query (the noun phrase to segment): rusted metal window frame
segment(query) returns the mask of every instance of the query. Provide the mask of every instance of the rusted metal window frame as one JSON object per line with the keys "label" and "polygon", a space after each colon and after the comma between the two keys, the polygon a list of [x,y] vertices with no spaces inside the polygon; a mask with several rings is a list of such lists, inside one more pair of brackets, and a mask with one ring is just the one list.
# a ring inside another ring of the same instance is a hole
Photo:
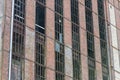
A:
{"label": "rusted metal window frame", "polygon": [[63,7],[63,0],[55,0],[55,79],[58,80],[64,80],[65,78],[64,79],[65,73],[65,61],[64,57],[65,59],[64,48],[64,31],[63,33],[64,29],[63,30],[64,27],[63,22],[64,24],[63,20],[64,22],[63,17],[63,12],[64,14]]}
{"label": "rusted metal window frame", "polygon": [[96,74],[95,70],[96,72],[95,60],[95,56],[94,41],[94,29],[93,22],[92,7],[92,0],[85,0],[85,9],[86,23],[86,29],[87,43],[88,57],[88,74],[89,80],[96,80],[96,75],[95,72]]}
{"label": "rusted metal window frame", "polygon": [[24,73],[25,75],[24,70],[24,56],[25,56],[24,52],[25,44],[24,46],[25,42],[24,44],[25,40],[25,3],[26,5],[25,0],[19,1],[20,0],[15,0],[14,9],[14,14],[13,29],[13,40],[12,45],[13,43],[12,53],[13,51],[12,56],[12,67],[11,71],[12,75],[11,74],[11,79],[14,79],[12,78],[17,79],[24,80]]}
{"label": "rusted metal window frame", "polygon": [[[44,24],[43,22],[44,26],[38,25],[36,22],[35,27],[35,80],[45,80],[46,79],[45,70],[46,72],[45,58],[46,58],[45,54],[46,56],[45,49],[46,45],[45,47],[46,41],[46,31],[45,22],[44,20]],[[46,7],[45,9],[46,1],[47,0],[36,0],[36,4],[37,4],[43,8],[44,8],[45,13],[44,11],[45,14],[46,12]],[[38,28],[42,30],[44,30],[44,32],[39,31]],[[45,20],[45,16],[44,19]]]}
{"label": "rusted metal window frame", "polygon": [[108,57],[107,44],[106,30],[105,19],[104,6],[104,2],[106,1],[103,0],[99,1],[101,0],[97,0],[98,8],[98,15],[99,27],[100,41],[101,57],[102,65],[102,70],[103,80],[106,80],[106,78],[109,80],[109,70],[108,61]]}
{"label": "rusted metal window frame", "polygon": [[81,62],[80,59],[81,61],[80,57],[81,59],[80,50],[80,33],[79,29],[80,31],[79,27],[80,29],[79,20],[79,1],[77,0],[71,0],[71,19],[72,23],[71,21],[72,35],[72,54],[73,58],[72,56],[73,68],[73,79],[76,80],[81,80]]}

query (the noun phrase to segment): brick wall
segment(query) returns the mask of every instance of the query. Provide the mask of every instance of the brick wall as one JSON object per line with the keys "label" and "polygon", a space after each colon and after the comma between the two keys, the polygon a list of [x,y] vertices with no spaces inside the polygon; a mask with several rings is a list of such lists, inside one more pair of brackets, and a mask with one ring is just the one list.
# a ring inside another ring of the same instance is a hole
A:
{"label": "brick wall", "polygon": [[[34,75],[35,68],[34,64],[35,60],[35,0],[26,0],[26,16],[25,43],[25,80],[34,80],[35,74]],[[55,80],[55,51],[54,47],[55,39],[55,28],[54,13],[55,15],[54,8],[54,0],[46,0],[46,44],[46,53],[45,51],[46,57],[45,61],[46,67],[46,80]],[[119,23],[120,17],[120,12],[118,9],[118,4],[117,0],[107,0],[105,10],[107,15],[105,15],[106,19],[106,24],[107,22],[107,20],[110,24],[111,25],[106,27],[109,28],[110,42],[111,53],[110,53],[113,59],[112,58],[112,63],[115,67],[119,62],[117,62],[115,63],[116,58],[114,59],[115,56],[116,56],[116,53],[120,52],[120,38],[118,34],[120,33],[120,21]],[[64,33],[65,53],[65,80],[73,80],[72,77],[73,77],[72,64],[72,44],[71,21],[70,0],[63,0],[64,2]],[[2,70],[1,80],[7,80],[8,76],[8,64],[9,54],[10,34],[10,30],[11,12],[11,8],[12,0],[4,0],[6,1],[5,10],[6,11],[5,16],[6,14],[5,21],[5,26],[1,27],[1,22],[0,25],[0,30],[4,29],[3,30],[4,32],[2,40],[4,41],[2,43],[3,47],[3,51],[1,54],[1,46],[0,49],[0,56],[2,56],[2,59],[0,58],[2,65],[0,69],[1,70]],[[86,31],[85,12],[84,0],[79,0],[79,8],[80,36],[80,40],[81,60],[81,67],[82,71],[81,77],[82,75],[82,80],[88,80],[88,67],[87,48]],[[97,6],[97,0],[92,0],[93,6],[93,12],[94,38],[95,48],[96,68],[96,79],[98,80],[102,80],[102,75],[101,58],[100,45],[99,32]],[[117,75],[120,75],[120,73],[117,73],[117,71],[113,71],[113,74],[116,75],[116,80],[119,78]],[[111,5],[114,10],[110,13],[110,6],[108,5]],[[1,32],[3,31],[0,31],[0,45],[1,43]],[[117,55],[117,60],[119,60],[119,54],[118,54]],[[120,68],[120,65],[117,65],[117,68]],[[111,21],[111,19],[114,20],[115,20],[116,21]],[[115,53],[115,55],[114,56],[113,54]],[[113,11],[115,12],[113,13],[112,13]],[[116,23],[115,24],[115,25],[112,24]],[[115,49],[114,51],[113,49],[113,48]],[[118,52],[115,51],[116,49],[117,51]],[[1,11],[1,6],[0,9]],[[113,78],[115,77],[114,75]],[[116,39],[116,43],[115,41]],[[117,48],[116,46],[117,44]]]}

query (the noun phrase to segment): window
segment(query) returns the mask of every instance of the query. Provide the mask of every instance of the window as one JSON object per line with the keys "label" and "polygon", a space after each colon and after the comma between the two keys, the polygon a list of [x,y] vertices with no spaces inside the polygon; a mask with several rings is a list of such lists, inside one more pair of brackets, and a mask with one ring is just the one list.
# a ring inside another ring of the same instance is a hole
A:
{"label": "window", "polygon": [[72,30],[72,52],[73,58],[72,56],[73,60],[73,79],[76,80],[80,80],[81,73],[80,68],[81,68],[80,63],[81,65],[80,60],[80,42],[79,27],[79,11],[78,4],[79,4],[78,0],[71,0],[71,18],[72,24],[71,22],[72,28],[71,26]]}
{"label": "window", "polygon": [[103,80],[109,80],[109,75],[108,66],[104,65],[102,65],[103,73],[102,72],[103,76]]}
{"label": "window", "polygon": [[36,26],[35,24],[36,28],[36,31],[40,32],[44,34],[45,34],[45,8],[42,4],[41,6],[37,1],[36,3]]}
{"label": "window", "polygon": [[14,22],[13,36],[13,55],[14,53],[20,55],[21,57],[21,53],[23,56],[24,50],[24,33],[25,35],[24,30],[24,25],[19,22],[15,21]]}
{"label": "window", "polygon": [[64,37],[63,33],[64,35],[63,30],[64,26],[63,25],[63,0],[55,0],[55,12],[56,10],[55,17],[55,65],[56,75],[55,73],[56,77],[56,80],[64,80],[64,71],[65,73],[64,68],[65,64],[64,57]]}
{"label": "window", "polygon": [[11,74],[12,72],[11,79],[12,80],[22,80],[22,66],[21,62],[16,60],[12,60],[12,70]]}
{"label": "window", "polygon": [[11,75],[12,73],[11,77],[11,80],[24,80],[24,66],[23,68],[24,64],[24,58],[23,60],[24,54],[24,43],[25,29],[25,0],[15,0],[14,9],[14,16],[13,31],[13,38],[12,45],[13,43],[12,54],[12,64]]}
{"label": "window", "polygon": [[80,80],[80,73],[81,75],[80,70],[80,52],[75,50],[72,51],[73,55],[73,79],[76,80]]}
{"label": "window", "polygon": [[24,23],[25,19],[24,20],[25,16],[25,0],[15,0],[14,9],[14,19]]}
{"label": "window", "polygon": [[88,68],[89,76],[89,80],[95,80],[95,60],[94,59],[89,57],[88,60]]}
{"label": "window", "polygon": [[40,64],[36,64],[36,75],[35,73],[36,79],[34,80],[45,80],[45,67],[43,66],[38,65]]}
{"label": "window", "polygon": [[57,14],[55,14],[55,36],[56,34],[55,39],[61,43],[63,43],[63,17],[61,15]]}
{"label": "window", "polygon": [[45,80],[45,37],[42,35],[40,34],[42,33],[36,32],[35,45],[36,45],[35,49],[36,53],[35,61],[36,61],[35,67],[36,65],[35,72],[36,73],[35,76],[36,76],[35,80]]}
{"label": "window", "polygon": [[88,31],[87,34],[87,43],[88,53],[88,57],[95,58],[94,51],[94,35],[89,33]]}
{"label": "window", "polygon": [[104,9],[104,0],[97,0],[98,4],[98,14],[99,26],[100,40],[101,53],[102,67],[103,80],[109,80],[109,70],[108,72],[109,69],[108,64],[108,60],[107,47],[106,34],[106,29],[105,22]]}
{"label": "window", "polygon": [[85,0],[85,7],[90,8],[88,9],[92,9],[92,1],[90,0]]}
{"label": "window", "polygon": [[56,73],[56,80],[64,80],[64,75],[61,73]]}
{"label": "window", "polygon": [[86,23],[87,37],[87,43],[88,57],[88,68],[89,76],[89,80],[95,80],[95,59],[94,46],[94,34],[93,30],[94,32],[93,22],[92,9],[92,1],[90,0],[85,0],[85,9],[86,19]]}
{"label": "window", "polygon": [[55,11],[60,14],[63,15],[63,0],[55,0]]}
{"label": "window", "polygon": [[109,79],[108,75],[104,74],[103,75],[103,80],[109,80]]}
{"label": "window", "polygon": [[106,56],[107,56],[107,46],[106,42],[101,40],[101,45],[100,43],[101,49],[102,62],[103,64],[108,65],[108,60]]}
{"label": "window", "polygon": [[45,35],[45,9],[46,9],[44,5],[40,5],[42,4],[39,2],[45,3],[45,0],[37,0],[36,5],[36,17],[35,32],[35,80],[45,80],[46,79],[45,76],[45,40],[46,42]]}
{"label": "window", "polygon": [[71,21],[77,24],[79,24],[79,13],[78,4],[78,0],[71,0]]}
{"label": "window", "polygon": [[95,72],[94,68],[90,68],[90,66],[88,72],[89,70],[89,80],[95,80]]}
{"label": "window", "polygon": [[93,23],[92,10],[91,12],[92,8],[91,10],[87,8],[86,9],[86,30],[92,33],[93,33]]}

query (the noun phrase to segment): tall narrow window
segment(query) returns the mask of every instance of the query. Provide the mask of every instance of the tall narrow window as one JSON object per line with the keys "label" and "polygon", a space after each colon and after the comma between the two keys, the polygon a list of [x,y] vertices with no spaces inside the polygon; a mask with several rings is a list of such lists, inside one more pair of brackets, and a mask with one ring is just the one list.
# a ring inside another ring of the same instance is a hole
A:
{"label": "tall narrow window", "polygon": [[63,0],[55,0],[55,12],[56,10],[55,17],[55,65],[56,75],[55,73],[56,77],[56,80],[64,80],[64,63],[65,65],[64,60],[64,37],[63,33],[64,35],[63,30],[64,26],[63,25]]}
{"label": "tall narrow window", "polygon": [[102,66],[102,70],[103,80],[109,80],[109,73],[108,60],[107,47],[106,33],[105,19],[104,12],[104,0],[97,0],[98,4],[98,14],[99,24],[99,28],[100,40],[101,54]]}
{"label": "tall narrow window", "polygon": [[23,80],[24,70],[24,58],[23,60],[24,54],[24,43],[25,29],[25,0],[15,0],[14,9],[14,16],[13,31],[13,43],[12,41],[13,46],[12,53],[13,51],[12,58],[12,67],[11,71],[12,69],[11,73],[12,74],[11,76],[11,80]]}
{"label": "tall narrow window", "polygon": [[80,80],[80,73],[81,75],[80,70],[80,42],[79,27],[79,12],[78,3],[79,5],[78,0],[71,0],[71,14],[72,28],[72,51],[73,59],[72,57],[73,61],[73,79],[76,80]]}
{"label": "tall narrow window", "polygon": [[88,66],[89,76],[89,80],[95,80],[95,59],[94,46],[94,39],[93,26],[93,22],[92,9],[92,1],[90,0],[85,0],[85,9],[86,19],[86,23],[87,37],[87,43],[88,57]]}
{"label": "tall narrow window", "polygon": [[36,17],[35,32],[35,62],[36,60],[35,64],[36,68],[35,66],[35,80],[45,80],[45,5],[44,7],[45,3],[45,0],[37,0],[36,3]]}

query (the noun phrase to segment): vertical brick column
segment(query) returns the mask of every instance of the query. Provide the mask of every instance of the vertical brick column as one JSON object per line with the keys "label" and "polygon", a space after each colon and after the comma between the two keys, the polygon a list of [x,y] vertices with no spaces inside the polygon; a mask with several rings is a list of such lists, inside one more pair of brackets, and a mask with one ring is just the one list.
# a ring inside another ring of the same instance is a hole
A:
{"label": "vertical brick column", "polygon": [[26,30],[25,41],[25,80],[34,80],[35,78],[34,79],[35,74],[34,76],[35,68],[35,63],[33,62],[35,59],[34,60],[35,56],[35,0],[26,0],[26,26],[25,30],[26,28],[25,32]]}
{"label": "vertical brick column", "polygon": [[85,16],[85,0],[79,0],[79,14],[80,28],[80,46],[81,50],[80,48],[81,52],[81,68],[82,72],[81,70],[82,74],[82,80],[89,80],[88,77],[88,64],[87,51],[87,44],[86,31],[86,25],[85,21],[86,23]]}
{"label": "vertical brick column", "polygon": [[12,18],[6,17],[5,20],[4,32],[3,36],[2,47],[2,64],[1,62],[2,68],[1,66],[2,70],[2,75],[1,76],[2,80],[7,80],[8,78],[8,73],[9,67],[8,69],[9,63],[9,56],[10,46],[9,48],[10,44],[10,19]]}
{"label": "vertical brick column", "polygon": [[102,80],[102,70],[101,59],[101,55],[100,42],[99,30],[99,26],[98,15],[98,9],[97,0],[92,0],[92,6],[93,14],[92,12],[93,16],[93,20],[94,34],[94,42],[95,48],[94,46],[95,50],[95,55],[96,63],[95,61],[96,65],[96,79],[98,80]]}
{"label": "vertical brick column", "polygon": [[54,23],[55,25],[54,16],[55,13],[53,12],[54,10],[54,3],[55,5],[54,0],[46,0],[46,7],[47,5],[46,12],[46,68],[47,66],[46,71],[46,80],[55,80],[55,54],[54,45],[55,41],[54,43],[55,37],[55,29],[54,31],[55,27]]}
{"label": "vertical brick column", "polygon": [[1,69],[2,63],[1,65],[2,61],[2,36],[4,21],[3,23],[4,19],[3,20],[4,16],[4,1],[1,0],[0,3],[0,12],[1,10],[0,15],[0,80],[1,78]]}
{"label": "vertical brick column", "polygon": [[71,0],[63,0],[63,2],[64,6],[63,4],[64,8],[63,6],[64,12],[64,18],[65,16],[64,21],[64,40],[65,48],[64,46],[65,52],[65,74],[66,76],[65,75],[65,80],[72,80],[73,74],[73,70],[72,55],[72,48],[71,50],[72,46],[72,34],[71,30],[72,32],[71,27],[71,21],[70,23],[71,19]]}
{"label": "vertical brick column", "polygon": [[[1,37],[0,37],[2,40],[2,42],[0,52],[0,56],[2,57],[1,61],[0,65],[1,63],[0,70],[1,68],[1,73],[0,80],[7,80],[8,78],[8,73],[9,67],[8,69],[9,63],[9,56],[10,46],[9,48],[10,44],[10,30],[11,26],[10,28],[11,24],[11,17],[12,13],[11,15],[12,5],[12,0],[6,0],[5,3],[7,5],[4,5],[4,8],[6,8],[4,15],[6,15],[4,18],[4,22],[0,27],[2,31],[0,31],[1,35],[0,33]],[[3,8],[2,6],[1,8]],[[3,34],[2,32],[3,30]],[[1,51],[2,49],[2,53]]]}

